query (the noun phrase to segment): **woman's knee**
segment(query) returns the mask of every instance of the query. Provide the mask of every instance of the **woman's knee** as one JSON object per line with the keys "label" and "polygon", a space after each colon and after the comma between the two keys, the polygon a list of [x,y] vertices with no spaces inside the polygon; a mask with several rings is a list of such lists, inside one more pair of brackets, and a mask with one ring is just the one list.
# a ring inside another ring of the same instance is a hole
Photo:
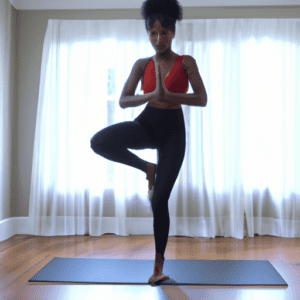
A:
{"label": "woman's knee", "polygon": [[171,189],[164,186],[160,187],[156,185],[154,189],[154,191],[151,203],[152,204],[152,208],[153,210],[162,211],[168,207],[168,201],[170,197],[171,193]]}
{"label": "woman's knee", "polygon": [[103,132],[101,131],[100,131],[94,135],[91,139],[90,141],[90,145],[91,147],[94,151],[99,153],[101,151],[105,148],[105,144],[103,136]]}
{"label": "woman's knee", "polygon": [[127,127],[120,123],[119,124],[115,124],[105,128],[96,133],[91,139],[90,142],[91,147],[94,151],[98,153],[102,152],[104,153],[112,150],[113,149],[119,149],[124,146],[124,142],[122,137],[126,132],[125,133],[126,128]]}

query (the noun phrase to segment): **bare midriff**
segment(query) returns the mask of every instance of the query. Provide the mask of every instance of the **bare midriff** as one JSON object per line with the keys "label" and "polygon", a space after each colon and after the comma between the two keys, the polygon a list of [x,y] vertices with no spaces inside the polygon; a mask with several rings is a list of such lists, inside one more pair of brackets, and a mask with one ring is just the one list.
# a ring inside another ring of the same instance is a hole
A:
{"label": "bare midriff", "polygon": [[181,108],[181,104],[171,105],[167,103],[154,99],[149,102],[149,106],[161,109],[179,109]]}

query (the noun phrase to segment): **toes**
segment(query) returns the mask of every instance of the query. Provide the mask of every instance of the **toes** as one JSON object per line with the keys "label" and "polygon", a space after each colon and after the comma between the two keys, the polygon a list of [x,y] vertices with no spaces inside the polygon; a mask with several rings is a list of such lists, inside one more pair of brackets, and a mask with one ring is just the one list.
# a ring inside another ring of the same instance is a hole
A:
{"label": "toes", "polygon": [[157,277],[157,281],[165,280],[169,279],[169,276],[163,275]]}
{"label": "toes", "polygon": [[148,283],[156,283],[156,282],[165,280],[169,279],[169,276],[165,275],[162,275],[158,276],[152,275],[149,279]]}

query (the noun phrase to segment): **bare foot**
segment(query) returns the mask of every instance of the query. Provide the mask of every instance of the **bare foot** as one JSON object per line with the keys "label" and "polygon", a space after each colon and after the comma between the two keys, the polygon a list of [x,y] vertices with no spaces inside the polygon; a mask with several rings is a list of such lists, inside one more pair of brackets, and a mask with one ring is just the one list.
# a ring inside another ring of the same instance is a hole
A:
{"label": "bare foot", "polygon": [[169,276],[165,275],[162,274],[163,267],[164,261],[162,258],[160,253],[158,253],[157,255],[156,253],[155,261],[154,272],[153,274],[149,279],[148,283],[154,283],[158,281],[169,279]]}
{"label": "bare foot", "polygon": [[158,276],[152,275],[149,279],[148,283],[156,283],[156,282],[165,280],[169,279],[169,276],[165,275],[162,275]]}
{"label": "bare foot", "polygon": [[153,187],[148,193],[149,200],[151,201],[153,196],[154,190],[154,185]]}
{"label": "bare foot", "polygon": [[155,173],[155,169],[156,165],[155,164],[147,163],[147,180],[149,181],[148,188],[148,194],[149,200],[152,200],[152,198],[154,190],[154,185]]}
{"label": "bare foot", "polygon": [[156,165],[151,163],[147,163],[147,179],[149,182],[149,186],[148,184],[149,190],[151,190],[154,184],[155,174],[155,169]]}

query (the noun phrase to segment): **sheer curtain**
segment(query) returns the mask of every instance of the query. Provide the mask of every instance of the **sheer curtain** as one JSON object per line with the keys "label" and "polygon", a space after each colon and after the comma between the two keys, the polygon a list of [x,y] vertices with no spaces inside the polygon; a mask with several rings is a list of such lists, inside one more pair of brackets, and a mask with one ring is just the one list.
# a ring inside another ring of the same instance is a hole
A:
{"label": "sheer curtain", "polygon": [[[183,106],[187,134],[185,159],[169,200],[170,222],[170,235],[211,237],[220,236],[240,238],[258,233],[286,237],[300,237],[300,163],[300,86],[296,83],[300,81],[300,19],[220,19],[216,20],[184,20],[178,23],[172,46],[173,51],[180,55],[190,55],[195,58],[208,94],[208,103],[207,107]],[[119,97],[133,65],[138,58],[148,57],[155,54],[147,35],[143,20],[103,20],[83,21],[49,20],[47,31],[44,43],[34,149],[29,215],[34,235],[83,235],[99,236],[105,233],[114,233],[118,235],[153,235],[153,221],[151,207],[147,197],[148,185],[145,173],[130,167],[109,161],[95,154],[90,147],[90,139],[98,131],[114,123],[133,120],[147,105],[124,109],[119,108]],[[156,162],[156,150],[129,150],[150,162]],[[136,93],[142,94],[140,81]],[[187,93],[194,93],[190,85]]]}

